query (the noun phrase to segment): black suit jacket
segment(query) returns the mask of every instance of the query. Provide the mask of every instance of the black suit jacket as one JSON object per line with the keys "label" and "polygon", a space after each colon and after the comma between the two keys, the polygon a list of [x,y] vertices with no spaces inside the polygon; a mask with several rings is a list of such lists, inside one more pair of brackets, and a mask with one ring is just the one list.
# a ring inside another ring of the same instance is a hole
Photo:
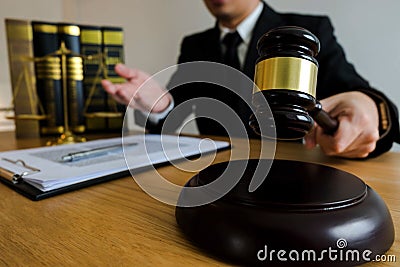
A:
{"label": "black suit jacket", "polygon": [[[264,7],[254,29],[245,60],[242,72],[252,80],[254,76],[256,61],[258,57],[257,42],[262,35],[271,29],[280,26],[299,26],[307,29],[313,33],[320,39],[321,49],[317,57],[319,65],[317,84],[317,99],[322,99],[338,93],[355,90],[362,91],[374,99],[382,116],[388,118],[388,125],[383,120],[380,131],[381,137],[376,150],[370,156],[377,155],[390,149],[394,140],[400,142],[398,111],[394,104],[381,92],[370,87],[369,83],[358,74],[352,64],[347,61],[343,49],[338,43],[333,33],[333,28],[328,17],[277,13],[264,3]],[[244,88],[245,92],[240,92],[246,100],[244,103],[228,90],[208,83],[195,83],[176,86],[181,83],[183,77],[187,75],[178,70],[171,80],[168,88],[174,98],[175,106],[178,106],[188,100],[200,97],[210,98],[225,103],[239,115],[250,137],[257,137],[248,126],[248,121],[251,111],[245,103],[251,103],[252,88]],[[183,63],[201,61],[222,62],[222,58],[219,29],[217,25],[215,27],[202,32],[185,37],[182,43],[178,63]],[[226,112],[216,110],[209,105],[200,101],[179,108],[165,130],[168,132],[175,129],[189,113],[194,112],[196,117],[196,122],[201,134],[226,135],[226,129],[214,120],[204,118]],[[136,120],[140,125],[146,123],[146,127],[152,132],[160,132],[165,121],[155,124],[144,121],[142,114],[136,113]],[[230,124],[230,121],[221,123]]]}

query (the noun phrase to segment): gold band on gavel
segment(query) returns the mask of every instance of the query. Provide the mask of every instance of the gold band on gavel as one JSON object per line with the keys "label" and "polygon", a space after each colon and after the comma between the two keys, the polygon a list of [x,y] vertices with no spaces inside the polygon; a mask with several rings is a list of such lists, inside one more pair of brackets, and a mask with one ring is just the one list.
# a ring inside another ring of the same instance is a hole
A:
{"label": "gold band on gavel", "polygon": [[258,88],[254,88],[254,93],[259,90],[284,89],[300,91],[311,95],[315,97],[316,95],[316,88],[318,68],[317,65],[310,61],[305,59],[294,57],[277,57],[273,58],[269,58],[259,62],[256,66],[254,81]]}

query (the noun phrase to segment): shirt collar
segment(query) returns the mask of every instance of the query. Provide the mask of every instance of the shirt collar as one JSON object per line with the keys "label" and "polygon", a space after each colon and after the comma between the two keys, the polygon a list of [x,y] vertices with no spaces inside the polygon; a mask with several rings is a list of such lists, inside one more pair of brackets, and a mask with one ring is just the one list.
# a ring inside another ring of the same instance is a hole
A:
{"label": "shirt collar", "polygon": [[[250,43],[252,32],[260,15],[262,11],[263,7],[262,0],[250,15],[245,19],[237,26],[236,30],[239,34],[245,44],[247,45]],[[218,24],[218,25],[220,29],[220,39],[222,40],[227,33],[231,32],[235,31],[234,30],[227,28],[220,24]]]}

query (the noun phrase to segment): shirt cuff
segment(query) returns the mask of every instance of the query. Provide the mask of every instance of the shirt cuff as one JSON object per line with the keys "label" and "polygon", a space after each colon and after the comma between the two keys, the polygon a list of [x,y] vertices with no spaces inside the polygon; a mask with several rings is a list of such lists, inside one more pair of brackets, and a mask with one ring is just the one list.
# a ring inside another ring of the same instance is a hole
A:
{"label": "shirt cuff", "polygon": [[165,118],[168,114],[174,107],[174,101],[172,97],[169,105],[164,111],[157,113],[148,112],[144,111],[140,111],[151,123],[156,124],[161,120]]}

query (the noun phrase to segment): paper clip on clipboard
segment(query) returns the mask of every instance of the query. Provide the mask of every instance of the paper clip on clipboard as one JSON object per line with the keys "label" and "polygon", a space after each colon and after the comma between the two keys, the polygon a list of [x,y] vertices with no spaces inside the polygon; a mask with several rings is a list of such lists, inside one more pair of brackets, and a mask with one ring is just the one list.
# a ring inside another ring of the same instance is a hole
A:
{"label": "paper clip on clipboard", "polygon": [[17,165],[31,171],[24,171],[20,173],[16,173],[7,169],[3,167],[0,167],[0,176],[8,180],[14,184],[16,184],[22,181],[24,176],[27,175],[35,173],[40,172],[40,169],[28,165],[22,160],[13,160],[5,158],[0,158],[3,160],[13,164]]}

